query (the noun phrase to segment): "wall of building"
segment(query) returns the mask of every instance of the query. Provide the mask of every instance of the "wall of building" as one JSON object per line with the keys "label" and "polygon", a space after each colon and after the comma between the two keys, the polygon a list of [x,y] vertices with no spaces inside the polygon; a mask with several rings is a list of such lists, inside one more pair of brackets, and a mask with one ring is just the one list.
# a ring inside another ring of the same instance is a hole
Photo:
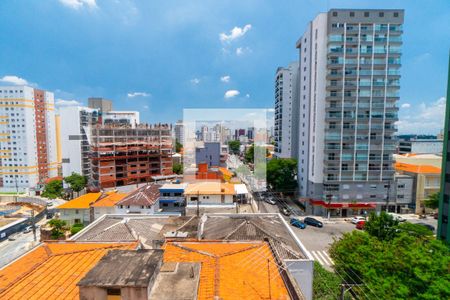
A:
{"label": "wall of building", "polygon": [[155,202],[155,205],[148,207],[150,206],[120,206],[116,206],[115,213],[120,214],[155,214],[159,209],[159,204]]}
{"label": "wall of building", "polygon": [[200,204],[220,204],[224,203],[229,204],[233,203],[233,195],[212,195],[200,194],[199,197],[196,195],[187,195],[186,197],[187,201],[187,205],[196,205],[197,201],[196,199],[199,198],[200,200]]}
{"label": "wall of building", "polygon": [[75,221],[78,220],[85,226],[89,224],[90,222],[90,209],[60,209],[60,219],[66,221],[68,225],[72,225],[76,223]]}
{"label": "wall of building", "polygon": [[94,219],[97,219],[106,214],[115,214],[116,212],[116,207],[114,206],[110,207],[93,207],[94,213]]}

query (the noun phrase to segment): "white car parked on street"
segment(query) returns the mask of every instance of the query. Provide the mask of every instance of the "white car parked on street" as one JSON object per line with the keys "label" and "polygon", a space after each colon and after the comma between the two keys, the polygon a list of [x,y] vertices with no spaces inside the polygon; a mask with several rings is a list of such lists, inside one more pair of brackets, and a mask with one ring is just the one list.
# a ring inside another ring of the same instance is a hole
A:
{"label": "white car parked on street", "polygon": [[353,224],[357,224],[360,221],[365,221],[366,219],[365,217],[359,216],[354,216],[351,220],[352,225]]}

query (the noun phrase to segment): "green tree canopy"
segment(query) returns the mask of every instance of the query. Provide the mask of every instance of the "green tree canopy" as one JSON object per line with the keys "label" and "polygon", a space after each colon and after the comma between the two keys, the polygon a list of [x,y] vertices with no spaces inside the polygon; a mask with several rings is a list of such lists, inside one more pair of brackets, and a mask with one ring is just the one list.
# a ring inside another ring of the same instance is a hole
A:
{"label": "green tree canopy", "polygon": [[51,238],[53,239],[57,239],[65,236],[65,232],[67,229],[67,225],[66,221],[58,219],[53,219],[48,222],[51,228]]}
{"label": "green tree canopy", "polygon": [[240,141],[236,140],[232,141],[229,141],[228,144],[229,148],[229,152],[233,154],[239,154],[240,150],[240,145],[241,145]]}
{"label": "green tree canopy", "polygon": [[63,187],[62,180],[53,180],[51,181],[45,185],[44,190],[42,194],[42,196],[50,199],[53,199],[62,197]]}
{"label": "green tree canopy", "polygon": [[382,210],[378,216],[375,212],[370,213],[368,220],[364,225],[364,230],[369,234],[381,240],[388,240],[393,238],[396,234],[397,228],[395,227],[399,224],[398,220],[394,220],[393,216],[383,211]]}
{"label": "green tree canopy", "polygon": [[297,172],[297,160],[290,158],[281,158],[279,159],[273,159],[268,162],[267,167],[267,181],[270,186],[276,191],[292,191],[296,189],[297,185],[297,178],[296,180]]}
{"label": "green tree canopy", "polygon": [[335,300],[339,298],[339,294],[341,281],[337,274],[328,271],[322,267],[319,263],[315,261],[314,264],[313,294],[313,299],[318,300]]}
{"label": "green tree canopy", "polygon": [[392,239],[381,239],[366,232],[356,231],[344,234],[342,238],[333,243],[330,250],[330,255],[335,263],[334,267],[337,273],[348,283],[360,283],[364,285],[356,290],[361,299],[450,299],[450,274],[448,270],[450,263],[450,248],[440,240],[419,238],[406,231],[399,230]]}
{"label": "green tree canopy", "polygon": [[174,163],[172,168],[173,172],[173,173],[178,174],[183,174],[183,164],[178,163]]}
{"label": "green tree canopy", "polygon": [[69,185],[72,190],[78,193],[86,187],[87,183],[87,179],[86,177],[74,172],[69,176],[65,177],[64,180]]}
{"label": "green tree canopy", "polygon": [[439,191],[428,196],[428,198],[424,200],[424,203],[425,207],[432,209],[436,209],[439,207],[440,195]]}
{"label": "green tree canopy", "polygon": [[248,163],[252,163],[253,165],[255,157],[258,158],[262,158],[266,159],[269,154],[268,148],[260,146],[255,146],[253,143],[247,150],[245,153],[244,158],[245,162]]}

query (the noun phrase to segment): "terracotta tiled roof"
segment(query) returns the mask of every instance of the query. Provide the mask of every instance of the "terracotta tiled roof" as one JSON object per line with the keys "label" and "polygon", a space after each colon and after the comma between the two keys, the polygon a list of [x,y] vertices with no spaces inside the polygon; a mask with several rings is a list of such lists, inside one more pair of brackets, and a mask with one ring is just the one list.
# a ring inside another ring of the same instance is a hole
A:
{"label": "terracotta tiled roof", "polygon": [[437,167],[429,165],[421,165],[409,164],[397,162],[396,164],[395,162],[395,169],[398,171],[404,171],[413,173],[424,174],[441,174],[441,169]]}
{"label": "terracotta tiled roof", "polygon": [[92,207],[112,207],[116,205],[116,203],[123,199],[123,198],[127,196],[127,194],[125,193],[112,193],[103,198],[102,198],[93,204]]}
{"label": "terracotta tiled roof", "polygon": [[189,184],[189,185],[185,190],[184,194],[187,195],[193,195],[197,194],[204,195],[222,195],[220,194],[229,195],[235,195],[234,184],[215,182],[210,182],[204,181],[206,182],[201,182]]}
{"label": "terracotta tiled roof", "polygon": [[234,242],[217,242],[206,241],[202,242],[167,242],[164,246],[165,250],[164,255],[164,262],[202,262],[199,289],[197,299],[214,299],[216,295],[219,299],[290,299],[289,294],[283,280],[280,275],[277,264],[268,244],[264,242],[250,242],[246,243]]}
{"label": "terracotta tiled roof", "polygon": [[159,189],[162,185],[154,184],[149,184],[137,189],[115,204],[119,205],[142,206],[151,206],[156,203],[158,199],[160,194]]}
{"label": "terracotta tiled roof", "polygon": [[84,243],[64,242],[62,243],[46,243],[33,250],[24,256],[8,266],[0,270],[0,299],[79,299],[79,290],[76,284],[110,249],[132,249],[136,248],[136,243],[118,243],[114,244],[94,243]]}
{"label": "terracotta tiled roof", "polygon": [[59,209],[86,209],[90,207],[90,204],[98,200],[102,194],[103,193],[88,193],[79,197],[69,201],[57,207]]}

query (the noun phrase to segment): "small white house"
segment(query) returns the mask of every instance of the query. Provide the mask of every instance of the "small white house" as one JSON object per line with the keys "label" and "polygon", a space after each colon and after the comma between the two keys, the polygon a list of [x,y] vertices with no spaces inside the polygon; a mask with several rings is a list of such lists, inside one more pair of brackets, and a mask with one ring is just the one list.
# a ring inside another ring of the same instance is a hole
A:
{"label": "small white house", "polygon": [[159,203],[158,201],[160,193],[159,192],[160,185],[154,184],[150,184],[137,189],[115,204],[116,209],[116,213],[121,214],[153,214],[159,210]]}

